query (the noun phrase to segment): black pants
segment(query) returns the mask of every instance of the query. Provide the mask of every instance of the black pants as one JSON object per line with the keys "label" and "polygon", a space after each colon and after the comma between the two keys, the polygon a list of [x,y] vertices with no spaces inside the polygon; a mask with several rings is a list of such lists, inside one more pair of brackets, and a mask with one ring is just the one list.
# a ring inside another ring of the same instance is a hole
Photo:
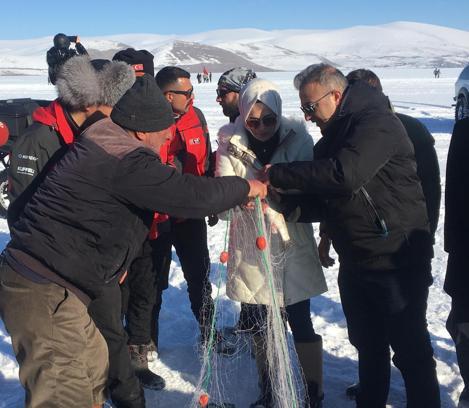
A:
{"label": "black pants", "polygon": [[445,286],[445,290],[449,293],[452,298],[451,310],[446,325],[447,329],[451,336],[455,344],[458,363],[461,375],[466,389],[469,389],[469,304],[467,280],[469,265],[469,256],[465,253],[450,253],[448,257],[447,272]]}
{"label": "black pants", "polygon": [[184,277],[187,283],[187,289],[189,296],[192,311],[200,325],[203,335],[210,324],[213,314],[214,305],[211,296],[211,284],[209,280],[210,268],[210,260],[207,242],[207,228],[205,219],[188,219],[181,222],[173,222],[171,228],[173,243],[180,261]]}
{"label": "black pants", "polygon": [[155,299],[159,299],[160,307],[162,291],[168,287],[168,276],[171,259],[171,238],[169,232],[161,235],[155,240],[146,240],[143,245],[139,254],[133,261],[128,271],[128,277],[121,286],[122,292],[122,307],[126,322],[126,328],[129,338],[129,344],[148,344],[153,337],[152,333],[157,332],[157,322],[152,314],[155,307]]}
{"label": "black pants", "polygon": [[393,362],[401,372],[405,383],[408,408],[429,408],[440,407],[439,389],[432,349],[426,321],[426,312],[428,289],[425,279],[413,279],[414,276],[427,276],[429,266],[425,265],[420,268],[415,268],[411,270],[373,271],[352,270],[341,267],[339,273],[339,286],[342,304],[347,321],[350,342],[357,348],[359,356],[359,370],[360,392],[356,399],[358,408],[384,408],[388,396],[390,376],[390,345],[394,352]]}
{"label": "black pants", "polygon": [[292,331],[293,336],[295,343],[306,343],[315,341],[318,336],[315,333],[311,319],[310,312],[310,299],[309,299],[290,305],[286,307],[286,317]]}
{"label": "black pants", "polygon": [[[310,314],[310,299],[307,299],[294,304],[286,306],[286,308],[282,310],[282,316],[284,323],[288,322],[290,326],[295,343],[302,343],[313,342],[317,340],[317,336],[314,330]],[[264,336],[266,328],[266,318],[267,310],[265,305],[255,305],[249,304],[251,311],[251,319],[253,319],[253,327],[260,335]]]}
{"label": "black pants", "polygon": [[109,352],[109,388],[112,400],[117,407],[136,408],[144,407],[144,400],[143,391],[131,365],[127,344],[127,335],[124,329],[121,318],[121,290],[117,282],[96,289],[96,297],[90,304],[88,308],[88,312],[103,336],[106,340]]}

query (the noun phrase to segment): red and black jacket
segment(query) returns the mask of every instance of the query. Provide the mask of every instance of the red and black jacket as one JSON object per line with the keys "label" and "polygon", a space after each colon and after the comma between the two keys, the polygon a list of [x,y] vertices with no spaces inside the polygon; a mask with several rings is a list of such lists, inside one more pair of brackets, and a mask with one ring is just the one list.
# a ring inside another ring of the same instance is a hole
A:
{"label": "red and black jacket", "polygon": [[63,155],[80,130],[68,113],[56,99],[49,106],[38,108],[33,114],[34,123],[14,143],[10,157],[9,178],[9,192],[10,206],[8,212],[8,221],[10,225],[14,221],[47,173]]}
{"label": "red and black jacket", "polygon": [[210,138],[206,121],[204,115],[198,108],[191,106],[186,114],[181,116],[172,127],[173,137],[170,143],[163,146],[160,153],[162,161],[174,167],[184,174],[191,174],[199,176],[206,175],[210,176],[213,175],[211,163],[211,157],[212,153],[211,149]]}

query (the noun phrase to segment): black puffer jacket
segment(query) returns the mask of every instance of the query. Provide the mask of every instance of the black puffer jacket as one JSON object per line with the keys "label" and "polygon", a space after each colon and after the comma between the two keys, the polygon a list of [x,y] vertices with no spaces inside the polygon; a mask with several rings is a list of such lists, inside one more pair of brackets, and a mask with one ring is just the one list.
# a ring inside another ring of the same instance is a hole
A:
{"label": "black puffer jacket", "polygon": [[438,224],[441,199],[441,185],[439,164],[437,155],[434,146],[436,141],[424,124],[415,118],[404,114],[396,113],[396,115],[402,123],[414,147],[418,178],[420,178],[423,191],[426,202],[428,216],[430,224],[430,231],[434,237]]}
{"label": "black puffer jacket", "polygon": [[448,152],[446,172],[445,207],[444,240],[445,251],[450,253],[467,254],[469,247],[469,219],[468,215],[469,201],[469,117],[455,123]]}
{"label": "black puffer jacket", "polygon": [[[161,164],[159,157],[107,118],[94,114],[92,120],[100,119],[87,128],[47,176],[25,208],[21,218],[11,226],[11,240],[7,248],[17,261],[24,262],[24,258],[18,259],[18,253],[26,253],[93,299],[95,287],[116,281],[125,271],[146,237],[155,211],[178,217],[199,218],[226,210],[242,203],[247,197],[249,186],[246,180],[236,177],[211,179],[189,175],[180,175],[173,169]],[[36,273],[41,274],[41,270],[35,269]]]}
{"label": "black puffer jacket", "polygon": [[288,189],[299,189],[304,193],[318,195],[325,204],[321,219],[327,223],[327,231],[339,256],[341,265],[372,270],[401,268],[413,263],[428,262],[432,255],[432,241],[422,188],[417,175],[413,147],[399,119],[390,111],[387,98],[380,92],[363,83],[356,83],[346,90],[343,100],[314,149],[315,160],[311,162],[298,162],[276,165],[271,168],[269,175],[272,186]]}

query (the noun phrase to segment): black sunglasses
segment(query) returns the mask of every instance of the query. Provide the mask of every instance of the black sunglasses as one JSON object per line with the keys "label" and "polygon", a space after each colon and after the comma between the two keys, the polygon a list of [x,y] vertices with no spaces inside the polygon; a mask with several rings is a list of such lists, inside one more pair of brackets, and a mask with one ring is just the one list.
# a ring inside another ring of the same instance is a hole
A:
{"label": "black sunglasses", "polygon": [[304,114],[309,115],[311,115],[315,113],[318,103],[327,96],[331,94],[334,91],[328,91],[328,92],[317,100],[313,102],[310,102],[304,105],[300,106],[300,108]]}
{"label": "black sunglasses", "polygon": [[259,118],[249,118],[246,120],[246,124],[249,128],[254,129],[258,129],[261,124],[262,123],[264,127],[271,127],[273,126],[277,123],[277,119],[276,115],[270,114],[269,114]]}
{"label": "black sunglasses", "polygon": [[188,100],[192,95],[194,89],[192,86],[192,88],[186,91],[174,90],[169,90],[164,93],[169,93],[169,92],[180,95],[184,95]]}
{"label": "black sunglasses", "polygon": [[228,93],[235,92],[235,91],[228,89],[216,89],[216,93],[218,98],[222,98],[228,94]]}

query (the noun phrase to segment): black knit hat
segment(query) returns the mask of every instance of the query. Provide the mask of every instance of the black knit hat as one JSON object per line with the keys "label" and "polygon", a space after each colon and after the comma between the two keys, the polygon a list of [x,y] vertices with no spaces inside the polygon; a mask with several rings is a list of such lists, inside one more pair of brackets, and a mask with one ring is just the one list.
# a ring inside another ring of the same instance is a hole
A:
{"label": "black knit hat", "polygon": [[122,50],[118,52],[114,55],[113,60],[122,61],[127,63],[132,66],[137,73],[147,73],[154,77],[154,61],[153,63],[154,56],[149,51],[145,50],[136,50],[132,48],[127,48],[129,49]]}
{"label": "black knit hat", "polygon": [[146,74],[138,78],[133,86],[124,95],[115,106],[111,114],[111,119],[117,124],[124,128],[131,130],[145,132],[154,132],[166,129],[174,123],[173,112],[171,106],[164,96],[162,92],[157,86],[154,77]]}

